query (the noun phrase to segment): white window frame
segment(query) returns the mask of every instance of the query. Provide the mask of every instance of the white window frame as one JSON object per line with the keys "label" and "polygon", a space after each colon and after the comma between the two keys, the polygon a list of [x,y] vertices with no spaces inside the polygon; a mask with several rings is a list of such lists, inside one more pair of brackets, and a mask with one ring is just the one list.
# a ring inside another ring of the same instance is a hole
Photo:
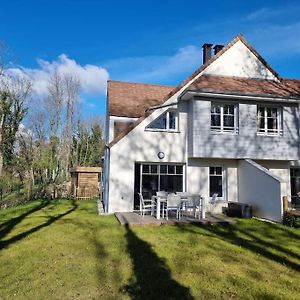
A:
{"label": "white window frame", "polygon": [[[283,118],[282,115],[283,111],[282,107],[278,106],[262,105],[257,105],[256,120],[257,118],[257,135],[270,136],[278,136],[283,135],[283,129],[282,122]],[[278,128],[272,132],[272,129],[268,129],[268,124],[267,120],[268,120],[267,112],[267,108],[277,109],[277,126]],[[258,113],[260,108],[263,108],[264,110],[264,114],[263,118],[264,120],[264,127],[263,132],[259,126],[258,117]]]}
{"label": "white window frame", "polygon": [[[184,193],[186,190],[186,168],[185,164],[181,163],[161,163],[147,162],[144,162],[140,163],[140,193],[142,193],[142,176],[145,175],[157,175],[158,177],[158,187],[160,191],[161,179],[161,175],[166,175],[171,176],[178,175],[182,175],[182,188]],[[174,174],[168,173],[168,166],[171,165],[175,167],[180,166],[182,167],[182,174],[177,174],[175,168],[175,172]],[[143,172],[143,167],[144,165],[148,165],[150,169],[152,164],[157,166],[157,172],[155,173],[148,172],[150,173]],[[167,173],[161,173],[161,171],[160,169],[162,165],[166,165],[167,167]]]}
{"label": "white window frame", "polygon": [[[210,126],[211,130],[211,132],[221,133],[225,133],[238,134],[238,128],[239,130],[238,121],[238,104],[229,103],[221,102],[216,102],[212,101],[211,104],[211,110],[213,106],[219,106],[220,108],[220,126]],[[224,123],[224,106],[226,105],[230,105],[234,107],[234,113],[233,118],[234,116],[234,127],[232,127],[232,129],[225,128]],[[211,118],[213,114],[210,110],[210,116]]]}
{"label": "white window frame", "polygon": [[[152,121],[151,123],[146,126],[145,130],[148,131],[156,131],[173,132],[179,132],[179,115],[178,111],[174,110],[169,110],[165,112]],[[165,113],[166,115],[166,127],[165,129],[159,128],[150,128],[149,126],[159,118],[163,116]],[[170,123],[169,125],[170,117],[170,113],[175,113],[176,118],[175,121],[175,129],[169,127]]]}

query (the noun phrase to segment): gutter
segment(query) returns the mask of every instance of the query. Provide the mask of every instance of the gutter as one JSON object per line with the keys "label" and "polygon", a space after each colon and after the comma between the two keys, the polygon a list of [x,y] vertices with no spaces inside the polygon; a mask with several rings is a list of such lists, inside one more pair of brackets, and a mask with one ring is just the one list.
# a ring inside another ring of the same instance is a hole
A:
{"label": "gutter", "polygon": [[103,171],[104,175],[104,191],[103,195],[104,209],[104,213],[108,213],[108,208],[109,200],[108,202],[109,196],[109,177],[110,171],[109,173],[110,165],[110,148],[106,143],[105,145],[105,150],[104,169]]}
{"label": "gutter", "polygon": [[275,102],[279,102],[298,103],[300,100],[300,98],[293,97],[289,98],[285,97],[274,97],[258,95],[253,95],[233,94],[215,93],[207,92],[187,91],[180,95],[178,99],[181,100],[189,100],[191,97],[196,96],[212,98],[232,99],[241,100],[257,100]]}

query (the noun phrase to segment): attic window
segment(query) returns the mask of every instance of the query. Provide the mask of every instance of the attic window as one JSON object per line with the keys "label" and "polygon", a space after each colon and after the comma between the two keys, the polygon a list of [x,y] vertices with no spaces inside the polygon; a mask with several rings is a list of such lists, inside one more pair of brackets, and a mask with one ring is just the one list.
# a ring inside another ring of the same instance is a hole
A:
{"label": "attic window", "polygon": [[146,129],[160,130],[171,131],[177,131],[178,129],[178,113],[174,111],[167,111],[167,112],[163,114],[156,119],[147,126]]}

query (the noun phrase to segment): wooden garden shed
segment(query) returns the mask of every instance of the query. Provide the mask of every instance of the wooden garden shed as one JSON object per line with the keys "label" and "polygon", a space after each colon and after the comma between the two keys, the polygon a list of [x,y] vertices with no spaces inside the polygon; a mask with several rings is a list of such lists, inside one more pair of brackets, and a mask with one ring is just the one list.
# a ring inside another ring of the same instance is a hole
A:
{"label": "wooden garden shed", "polygon": [[77,198],[91,198],[99,196],[99,191],[100,181],[102,169],[101,167],[76,167],[71,169],[71,191],[73,196]]}

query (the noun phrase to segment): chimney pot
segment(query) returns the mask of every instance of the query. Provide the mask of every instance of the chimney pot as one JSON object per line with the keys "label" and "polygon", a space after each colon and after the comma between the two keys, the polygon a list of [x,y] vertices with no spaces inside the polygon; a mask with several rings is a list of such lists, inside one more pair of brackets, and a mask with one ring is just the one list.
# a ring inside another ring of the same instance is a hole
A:
{"label": "chimney pot", "polygon": [[215,55],[221,50],[223,50],[221,49],[225,46],[224,45],[220,45],[218,44],[213,47],[214,51],[214,55]]}
{"label": "chimney pot", "polygon": [[202,47],[203,49],[203,64],[205,64],[212,56],[212,48],[213,44],[205,43],[204,43]]}

